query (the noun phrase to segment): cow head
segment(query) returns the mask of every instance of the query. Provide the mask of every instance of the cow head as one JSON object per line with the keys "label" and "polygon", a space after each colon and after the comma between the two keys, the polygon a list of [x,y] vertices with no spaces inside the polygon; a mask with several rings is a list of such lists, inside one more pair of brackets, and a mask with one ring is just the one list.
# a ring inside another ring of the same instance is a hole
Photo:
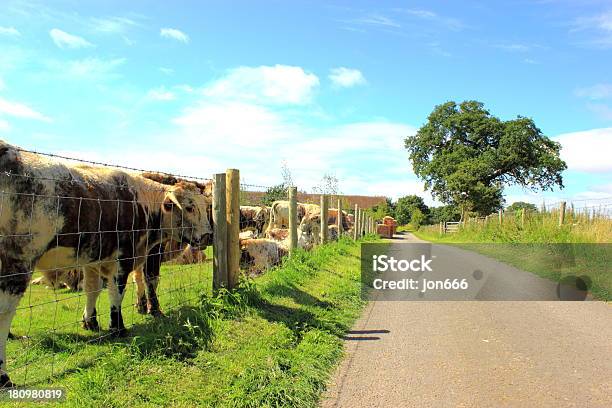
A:
{"label": "cow head", "polygon": [[200,247],[210,245],[212,241],[212,228],[209,220],[210,208],[212,204],[210,197],[205,196],[199,188],[195,184],[187,182],[179,182],[171,187],[166,191],[162,207],[162,222],[165,238],[191,245],[197,248]]}
{"label": "cow head", "polygon": [[314,214],[306,215],[302,220],[298,228],[298,246],[302,248],[309,249],[313,247],[318,241],[320,236],[321,216],[319,212]]}

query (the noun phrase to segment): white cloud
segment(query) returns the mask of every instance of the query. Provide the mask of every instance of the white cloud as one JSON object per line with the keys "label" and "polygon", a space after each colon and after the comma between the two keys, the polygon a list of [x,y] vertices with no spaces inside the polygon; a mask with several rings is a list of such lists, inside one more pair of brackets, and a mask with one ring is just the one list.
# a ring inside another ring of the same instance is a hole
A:
{"label": "white cloud", "polygon": [[6,27],[0,26],[0,35],[16,37],[21,35],[19,31],[13,27]]}
{"label": "white cloud", "polygon": [[608,10],[597,15],[579,18],[574,21],[570,33],[577,35],[581,35],[581,41],[585,44],[600,48],[612,48],[612,10]]}
{"label": "white cloud", "polygon": [[395,9],[395,11],[403,13],[423,20],[427,20],[444,26],[452,30],[460,30],[465,28],[465,24],[459,19],[450,17],[442,16],[432,11],[423,9]]}
{"label": "white cloud", "polygon": [[124,34],[132,27],[140,26],[140,24],[133,20],[128,18],[114,16],[116,17],[100,18],[92,18],[92,26],[94,30],[102,33],[113,34]]}
{"label": "white cloud", "polygon": [[71,77],[97,79],[106,78],[113,75],[113,71],[126,62],[126,58],[119,58],[108,60],[104,60],[96,58],[85,58],[87,59],[68,61],[67,63],[63,63],[58,68],[62,70],[63,73]]}
{"label": "white cloud", "polygon": [[601,83],[588,87],[578,88],[575,92],[576,96],[580,97],[584,97],[593,100],[606,99],[612,97],[612,84],[605,83]]}
{"label": "white cloud", "polygon": [[587,108],[594,113],[600,118],[603,120],[608,121],[612,120],[612,107],[609,106],[604,104],[589,104],[588,103]]}
{"label": "white cloud", "polygon": [[612,107],[599,103],[596,104],[594,103],[586,105],[588,110],[589,110],[599,117],[600,119],[605,120],[612,120]]}
{"label": "white cloud", "polygon": [[501,49],[505,51],[516,52],[527,52],[531,50],[532,46],[524,44],[518,43],[512,43],[510,44],[499,44],[495,45],[495,48],[497,48]]}
{"label": "white cloud", "polygon": [[[231,167],[240,168],[242,180],[257,185],[272,185],[280,182],[280,163],[286,158],[292,171],[294,179],[300,189],[309,191],[319,183],[323,174],[333,172],[339,177],[342,191],[346,193],[388,195],[392,196],[408,194],[413,191],[412,184],[408,189],[409,181],[417,183],[410,170],[403,146],[404,137],[415,132],[413,127],[398,123],[377,121],[318,127],[304,124],[294,112],[276,111],[271,107],[240,101],[209,100],[205,98],[185,111],[173,121],[179,130],[172,135],[189,145],[192,152],[200,154],[202,162],[217,161],[219,166],[215,172]],[[381,179],[396,187],[387,190],[375,191],[378,187],[387,189],[387,185],[377,184]]]}
{"label": "white cloud", "polygon": [[190,41],[189,36],[183,32],[177,29],[171,28],[162,28],[160,31],[160,36],[164,38],[167,38],[176,40],[180,42],[187,43]]}
{"label": "white cloud", "polygon": [[561,158],[567,162],[568,170],[592,173],[608,173],[612,172],[612,161],[609,156],[612,151],[612,128],[602,128],[559,135],[554,139],[562,144]]}
{"label": "white cloud", "polygon": [[385,16],[377,14],[371,14],[366,16],[350,20],[344,22],[365,25],[378,26],[387,27],[398,28],[401,26],[397,22]]}
{"label": "white cloud", "polygon": [[24,104],[16,102],[10,101],[0,97],[0,114],[4,114],[8,116],[12,116],[17,118],[37,120],[44,121],[50,121],[50,118],[36,111]]}
{"label": "white cloud", "polygon": [[180,126],[193,143],[207,142],[218,143],[217,150],[230,153],[237,148],[251,147],[255,149],[266,146],[271,142],[291,137],[289,126],[285,124],[281,116],[264,107],[247,103],[232,101],[225,102],[205,102],[185,110],[183,114],[175,119],[174,123]]}
{"label": "white cloud", "polygon": [[205,96],[223,99],[231,99],[256,102],[266,104],[304,104],[310,102],[314,92],[319,84],[319,78],[314,74],[305,72],[301,67],[281,65],[273,66],[241,67],[230,70],[227,75],[207,86],[203,92]]}
{"label": "white cloud", "polygon": [[172,75],[174,73],[174,69],[166,67],[159,67],[159,71],[166,75]]}
{"label": "white cloud", "polygon": [[5,132],[9,130],[10,130],[10,126],[8,122],[2,119],[0,119],[0,132]]}
{"label": "white cloud", "polygon": [[151,89],[147,94],[147,98],[151,100],[158,101],[171,101],[176,99],[175,94],[170,91],[167,90],[163,87],[159,87],[161,88]]}
{"label": "white cloud", "polygon": [[64,49],[74,49],[92,47],[93,45],[85,39],[81,37],[74,35],[68,33],[56,28],[50,30],[49,34],[53,41],[59,48]]}
{"label": "white cloud", "polygon": [[343,67],[332,68],[329,78],[336,86],[345,87],[352,87],[358,85],[365,84],[366,80],[361,71],[354,69]]}

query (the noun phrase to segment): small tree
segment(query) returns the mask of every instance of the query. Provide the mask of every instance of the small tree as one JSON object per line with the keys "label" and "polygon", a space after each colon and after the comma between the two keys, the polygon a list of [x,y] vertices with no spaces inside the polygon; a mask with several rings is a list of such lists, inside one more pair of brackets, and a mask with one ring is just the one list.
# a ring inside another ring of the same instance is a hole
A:
{"label": "small tree", "polygon": [[421,225],[425,222],[426,217],[423,213],[419,208],[414,208],[412,212],[411,218],[410,222],[414,229],[419,229]]}
{"label": "small tree", "polygon": [[287,186],[283,183],[278,185],[268,188],[261,200],[264,205],[269,206],[275,201],[282,200],[287,200]]}
{"label": "small tree", "polygon": [[313,191],[318,194],[326,194],[334,196],[339,194],[339,179],[335,176],[327,173],[323,175],[321,182],[320,181],[319,185],[313,187]]}
{"label": "small tree", "polygon": [[508,211],[519,211],[523,209],[523,208],[528,212],[536,212],[538,211],[536,205],[530,203],[520,201],[516,202],[515,202],[508,207],[507,208]]}
{"label": "small tree", "polygon": [[386,198],[386,200],[379,204],[375,205],[371,208],[370,215],[372,215],[374,219],[378,220],[382,220],[385,216],[389,216],[394,217],[394,211],[392,207],[392,203],[390,198]]}
{"label": "small tree", "polygon": [[397,222],[401,225],[404,225],[410,222],[414,209],[419,209],[421,213],[425,215],[429,213],[429,209],[422,198],[416,195],[411,195],[399,198],[396,204],[395,213]]}

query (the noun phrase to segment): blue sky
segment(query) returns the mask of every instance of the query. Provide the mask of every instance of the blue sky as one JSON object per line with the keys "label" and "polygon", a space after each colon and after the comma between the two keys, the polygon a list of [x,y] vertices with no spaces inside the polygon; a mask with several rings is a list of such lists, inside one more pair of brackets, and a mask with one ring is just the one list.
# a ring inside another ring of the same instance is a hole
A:
{"label": "blue sky", "polygon": [[435,105],[450,100],[478,99],[503,120],[520,115],[532,117],[546,135],[557,138],[564,145],[563,156],[567,161],[566,190],[536,196],[516,188],[507,189],[509,202],[520,198],[538,203],[566,198],[594,200],[612,196],[612,18],[612,4],[608,1],[569,0],[485,2],[457,1],[298,2],[104,1],[2,1],[0,8],[0,138],[25,147],[139,167],[204,176],[232,167],[240,168],[245,182],[270,186],[280,181],[280,165],[286,161],[299,188],[311,190],[326,172],[337,176],[343,193],[397,196],[414,193],[425,195],[408,162],[402,140],[421,126]]}

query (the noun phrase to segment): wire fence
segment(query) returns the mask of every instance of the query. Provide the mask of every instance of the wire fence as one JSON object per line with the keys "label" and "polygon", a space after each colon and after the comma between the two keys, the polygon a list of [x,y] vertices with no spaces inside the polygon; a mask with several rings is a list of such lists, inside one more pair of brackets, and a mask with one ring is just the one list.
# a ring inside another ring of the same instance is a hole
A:
{"label": "wire fence", "polygon": [[[110,353],[117,342],[133,345],[134,339],[156,333],[166,337],[154,340],[154,347],[164,348],[164,342],[172,342],[173,332],[159,332],[163,315],[176,316],[197,306],[202,295],[213,293],[213,180],[205,177],[194,177],[84,160],[21,149],[0,141],[0,341],[0,386],[32,386],[46,383],[89,366],[106,353]],[[245,183],[240,185],[240,269],[247,275],[258,275],[279,264],[290,251],[288,189]],[[336,240],[343,234],[357,237],[374,230],[343,196],[300,191],[297,195],[297,246],[307,250],[326,240]],[[360,215],[359,234],[353,234]],[[130,337],[121,341],[129,329]]]}
{"label": "wire fence", "polygon": [[[211,271],[206,254],[212,232],[210,224],[210,180],[119,166],[24,150],[2,143],[0,149],[0,292],[1,384],[37,385],[90,364],[101,350],[105,350],[129,329],[146,333],[155,323],[144,314],[158,315],[174,313],[184,307],[195,304],[202,292],[210,289]],[[6,373],[10,365],[10,380]],[[98,296],[106,291],[109,296]]]}

